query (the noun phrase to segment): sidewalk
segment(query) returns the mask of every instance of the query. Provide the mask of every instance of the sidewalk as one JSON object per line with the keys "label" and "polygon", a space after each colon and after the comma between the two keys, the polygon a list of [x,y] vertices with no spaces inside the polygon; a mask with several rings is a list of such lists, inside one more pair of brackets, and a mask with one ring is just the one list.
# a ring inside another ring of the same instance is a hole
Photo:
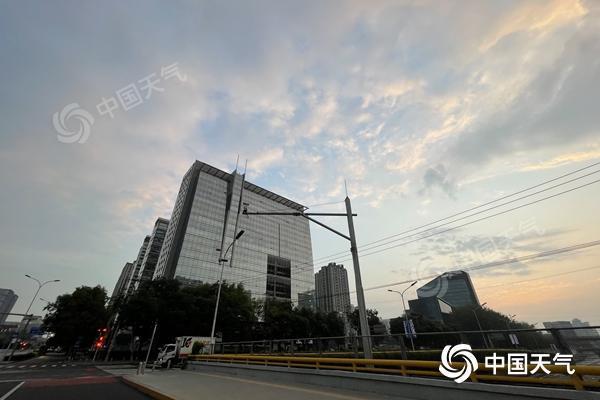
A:
{"label": "sidewalk", "polygon": [[176,370],[164,370],[151,372],[147,370],[146,375],[125,374],[121,376],[125,382],[155,399],[166,400],[197,400],[200,396],[214,400],[319,400],[341,399],[358,400],[374,399],[379,400],[388,400],[392,398],[388,396],[380,396],[347,390],[333,389],[322,387],[296,384],[292,385],[274,382],[270,382],[254,379],[237,377],[214,373],[195,372]]}

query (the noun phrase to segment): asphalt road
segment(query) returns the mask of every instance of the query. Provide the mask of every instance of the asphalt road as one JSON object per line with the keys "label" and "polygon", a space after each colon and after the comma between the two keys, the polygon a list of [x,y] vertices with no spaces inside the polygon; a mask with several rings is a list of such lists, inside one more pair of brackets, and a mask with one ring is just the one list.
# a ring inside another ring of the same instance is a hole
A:
{"label": "asphalt road", "polygon": [[28,400],[32,399],[49,400],[63,399],[68,400],[103,400],[107,399],[116,400],[125,399],[130,400],[146,400],[150,398],[121,382],[119,377],[103,371],[87,363],[68,362],[62,358],[48,357],[41,357],[17,363],[0,364],[0,400]]}

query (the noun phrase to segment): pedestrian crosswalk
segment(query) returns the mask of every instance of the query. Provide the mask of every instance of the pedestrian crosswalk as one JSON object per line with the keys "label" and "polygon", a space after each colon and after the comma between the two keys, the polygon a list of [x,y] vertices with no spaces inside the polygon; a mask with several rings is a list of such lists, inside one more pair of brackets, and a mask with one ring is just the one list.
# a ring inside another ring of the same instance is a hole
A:
{"label": "pedestrian crosswalk", "polygon": [[74,367],[78,364],[66,363],[37,363],[35,364],[14,364],[0,365],[0,370],[18,370],[27,369],[48,368],[59,368]]}

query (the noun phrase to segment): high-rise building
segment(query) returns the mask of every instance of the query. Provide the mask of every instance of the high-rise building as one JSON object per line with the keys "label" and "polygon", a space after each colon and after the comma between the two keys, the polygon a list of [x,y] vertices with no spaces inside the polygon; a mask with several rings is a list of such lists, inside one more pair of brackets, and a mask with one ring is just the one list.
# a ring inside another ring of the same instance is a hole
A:
{"label": "high-rise building", "polygon": [[347,272],[343,265],[339,265],[335,263],[331,263],[323,267],[315,275],[315,301],[317,310],[324,312],[338,312],[344,314],[351,310],[349,289]]}
{"label": "high-rise building", "polygon": [[452,271],[440,275],[418,289],[417,294],[418,298],[438,297],[454,308],[465,307],[475,307],[480,305],[478,298],[469,275],[466,271]]}
{"label": "high-rise building", "polygon": [[136,259],[133,264],[133,268],[125,289],[125,295],[128,296],[132,294],[135,290],[137,286],[136,285],[140,278],[142,265],[150,240],[151,236],[146,236],[141,246]]}
{"label": "high-rise building", "polygon": [[245,206],[250,211],[301,212],[306,208],[300,204],[246,181],[244,176],[235,171],[228,173],[197,160],[184,175],[174,207],[154,276],[178,279],[186,284],[218,282],[220,271],[218,249],[227,249],[233,242],[236,235],[243,230],[244,234],[235,243],[226,257],[227,261],[224,271],[224,280],[230,283],[242,283],[254,298],[273,297],[287,299],[297,302],[299,293],[313,289],[311,237],[308,220],[297,216],[275,215],[243,215],[242,211]]}
{"label": "high-rise building", "polygon": [[115,302],[117,298],[124,295],[126,291],[129,282],[134,268],[134,264],[128,261],[123,268],[118,280],[112,293],[110,300],[111,304]]}
{"label": "high-rise building", "polygon": [[143,258],[139,270],[139,278],[134,282],[136,290],[140,283],[149,281],[153,279],[154,273],[163,244],[169,222],[169,220],[162,218],[158,218],[155,223],[153,231],[151,235]]}
{"label": "high-rise building", "polygon": [[11,311],[18,298],[18,294],[17,296],[12,289],[4,289],[0,288],[0,324],[4,324],[8,315]]}

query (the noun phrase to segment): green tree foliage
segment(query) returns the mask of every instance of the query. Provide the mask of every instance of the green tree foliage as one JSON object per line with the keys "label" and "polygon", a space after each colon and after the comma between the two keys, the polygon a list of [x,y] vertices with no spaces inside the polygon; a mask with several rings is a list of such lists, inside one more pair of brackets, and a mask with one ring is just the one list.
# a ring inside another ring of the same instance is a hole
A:
{"label": "green tree foliage", "polygon": [[[367,309],[367,320],[371,334],[373,334],[373,330],[374,326],[380,323],[380,319],[378,316],[378,311],[374,309]],[[357,308],[355,310],[347,314],[348,319],[350,326],[354,329],[361,335],[360,331],[359,312]]]}
{"label": "green tree foliage", "polygon": [[[147,283],[131,296],[119,307],[121,327],[131,326],[133,335],[146,339],[150,336],[155,322],[158,322],[157,343],[163,343],[172,342],[175,337],[184,335],[205,336],[210,336],[215,303],[218,286],[206,284],[190,287],[182,287],[177,280],[158,279]],[[248,292],[244,290],[243,286],[223,283],[216,332],[222,335],[223,340],[230,341],[249,340],[252,336],[252,327],[256,319],[255,312],[255,305]]]}
{"label": "green tree foliage", "polygon": [[[481,324],[482,329],[487,330],[505,330],[509,326],[512,328],[533,328],[533,326],[523,322],[514,322],[506,315],[488,308],[482,308],[475,311]],[[448,316],[448,327],[454,330],[479,330],[473,308],[467,307],[463,307],[457,308]]]}
{"label": "green tree foliage", "polygon": [[107,299],[105,289],[99,286],[93,287],[83,286],[78,288],[71,294],[65,294],[58,297],[54,303],[50,303],[45,309],[49,312],[44,319],[44,328],[55,335],[51,342],[55,345],[59,345],[70,350],[77,346],[82,349],[88,349],[96,338],[98,329],[106,326],[108,315],[105,305]]}
{"label": "green tree foliage", "polygon": [[268,299],[258,307],[259,318],[262,322],[256,332],[257,338],[261,339],[325,337],[340,336],[344,336],[344,323],[342,318],[336,312],[328,313],[323,313],[304,308],[293,308],[291,302],[278,299]]}

